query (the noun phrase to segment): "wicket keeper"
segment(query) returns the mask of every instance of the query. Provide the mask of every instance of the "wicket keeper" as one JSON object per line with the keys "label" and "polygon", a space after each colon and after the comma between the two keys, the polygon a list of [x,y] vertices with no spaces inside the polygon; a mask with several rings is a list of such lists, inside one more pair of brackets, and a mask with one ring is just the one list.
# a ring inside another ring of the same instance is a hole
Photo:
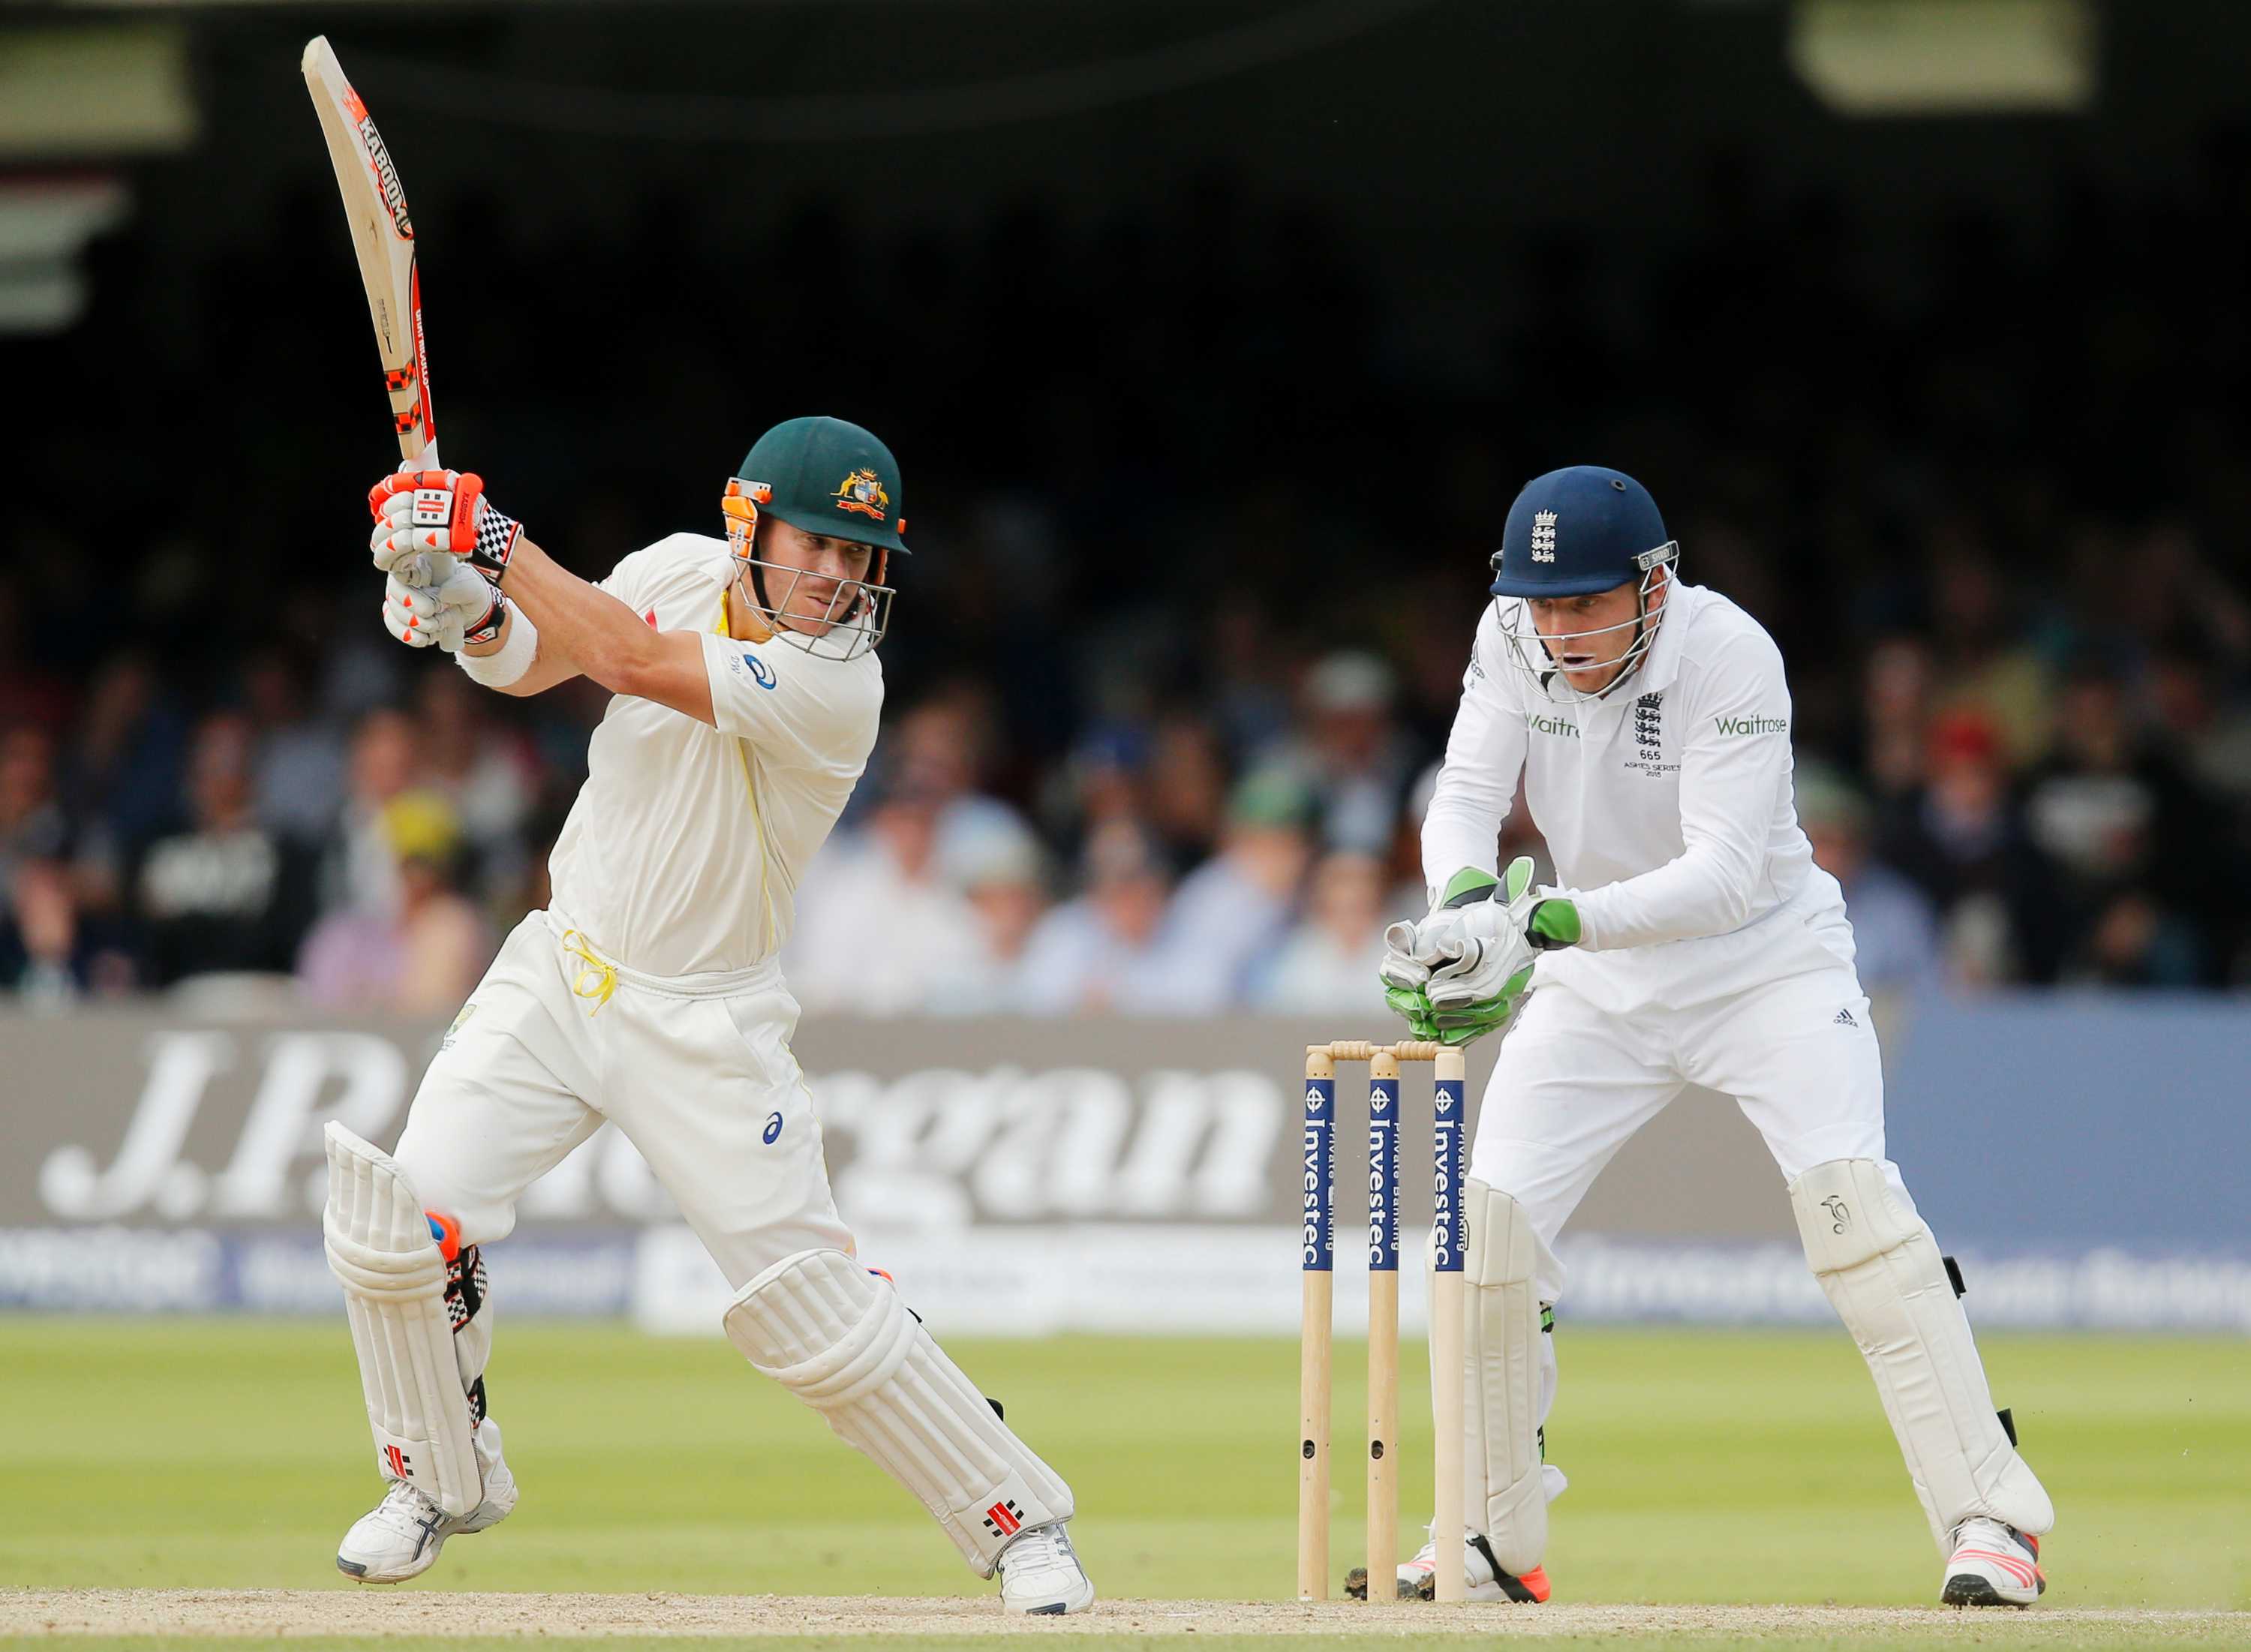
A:
{"label": "wicket keeper", "polygon": [[[1602,1168],[1635,1131],[1692,1082],[1732,1095],[1763,1137],[1783,1175],[1810,1266],[1867,1360],[1942,1557],[1945,1604],[2029,1606],[2046,1587],[2038,1545],[2055,1517],[2049,1496],[2016,1448],[2012,1419],[1996,1412],[1959,1296],[1961,1284],[1886,1154],[1880,1060],[1839,882],[1815,864],[1793,806],[1790,695],[1779,652],[1761,625],[1724,596],[1680,581],[1678,552],[1648,492],[1617,471],[1576,466],[1531,480],[1512,506],[1422,842],[1430,910],[1390,930],[1382,981],[1418,1036],[1462,1044],[1517,1017],[1482,1102],[1466,1186],[1467,1561],[1472,1598],[1545,1600],[1548,1507],[1566,1481],[1544,1458],[1543,1425],[1556,1392],[1552,1314],[1564,1276],[1550,1246]],[[1520,777],[1562,887],[1533,889],[1528,858],[1499,871],[1496,840]],[[1428,1596],[1432,1568],[1430,1547],[1398,1571],[1400,1593]]]}

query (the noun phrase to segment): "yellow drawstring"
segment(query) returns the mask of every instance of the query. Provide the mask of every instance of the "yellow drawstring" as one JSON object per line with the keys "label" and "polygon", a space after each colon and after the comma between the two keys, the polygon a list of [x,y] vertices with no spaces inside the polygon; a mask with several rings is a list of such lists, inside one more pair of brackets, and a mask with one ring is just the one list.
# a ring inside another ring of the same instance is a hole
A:
{"label": "yellow drawstring", "polygon": [[[561,940],[564,951],[585,960],[585,966],[580,969],[573,981],[572,992],[575,997],[593,999],[594,1002],[589,1012],[590,1019],[611,999],[616,988],[615,967],[597,954],[581,933],[574,929],[565,931]],[[590,988],[588,984],[590,978],[594,985]]]}

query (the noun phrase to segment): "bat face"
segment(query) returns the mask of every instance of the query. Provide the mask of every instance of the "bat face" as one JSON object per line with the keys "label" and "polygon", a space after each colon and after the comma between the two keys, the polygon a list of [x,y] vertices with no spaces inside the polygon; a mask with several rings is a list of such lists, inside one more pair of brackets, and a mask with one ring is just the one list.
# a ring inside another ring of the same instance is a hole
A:
{"label": "bat face", "polygon": [[368,299],[401,458],[426,467],[438,467],[413,229],[399,173],[364,104],[349,83],[324,36],[308,42],[303,59],[303,72],[329,149]]}

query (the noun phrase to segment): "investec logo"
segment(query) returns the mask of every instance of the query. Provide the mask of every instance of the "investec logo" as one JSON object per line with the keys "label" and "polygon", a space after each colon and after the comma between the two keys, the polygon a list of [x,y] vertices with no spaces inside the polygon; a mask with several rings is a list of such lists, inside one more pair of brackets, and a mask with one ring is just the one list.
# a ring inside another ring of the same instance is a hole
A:
{"label": "investec logo", "polygon": [[1451,1096],[1443,1091],[1439,1095],[1434,1131],[1433,1197],[1434,1230],[1437,1236],[1433,1264],[1438,1271],[1448,1271],[1461,1266],[1458,1244],[1461,1232],[1459,1187],[1456,1185],[1453,1170],[1462,1120],[1451,1107]]}
{"label": "investec logo", "polygon": [[1714,717],[1715,730],[1721,736],[1760,736],[1785,732],[1789,726],[1787,719],[1753,715],[1745,717]]}
{"label": "investec logo", "polygon": [[1328,1149],[1333,1120],[1329,1114],[1330,1098],[1309,1084],[1305,1096],[1305,1115],[1301,1134],[1302,1185],[1301,1251],[1304,1267],[1320,1268],[1326,1261],[1326,1206],[1331,1181]]}
{"label": "investec logo", "polygon": [[1381,1269],[1395,1266],[1397,1244],[1397,1213],[1392,1193],[1397,1136],[1396,1079],[1370,1084],[1368,1093],[1368,1166],[1367,1186],[1369,1266]]}
{"label": "investec logo", "polygon": [[1580,738],[1580,731],[1576,726],[1560,718],[1532,714],[1527,719],[1530,730],[1535,733],[1574,738]]}

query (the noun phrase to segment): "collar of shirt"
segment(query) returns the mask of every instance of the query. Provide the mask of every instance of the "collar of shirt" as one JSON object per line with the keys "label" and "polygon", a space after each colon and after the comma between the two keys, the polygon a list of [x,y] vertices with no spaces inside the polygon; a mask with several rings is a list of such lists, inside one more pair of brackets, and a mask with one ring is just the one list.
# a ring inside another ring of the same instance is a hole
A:
{"label": "collar of shirt", "polygon": [[1674,579],[1667,591],[1664,617],[1639,669],[1620,685],[1623,693],[1604,698],[1627,701],[1669,688],[1677,679],[1689,626],[1704,595],[1701,589]]}

